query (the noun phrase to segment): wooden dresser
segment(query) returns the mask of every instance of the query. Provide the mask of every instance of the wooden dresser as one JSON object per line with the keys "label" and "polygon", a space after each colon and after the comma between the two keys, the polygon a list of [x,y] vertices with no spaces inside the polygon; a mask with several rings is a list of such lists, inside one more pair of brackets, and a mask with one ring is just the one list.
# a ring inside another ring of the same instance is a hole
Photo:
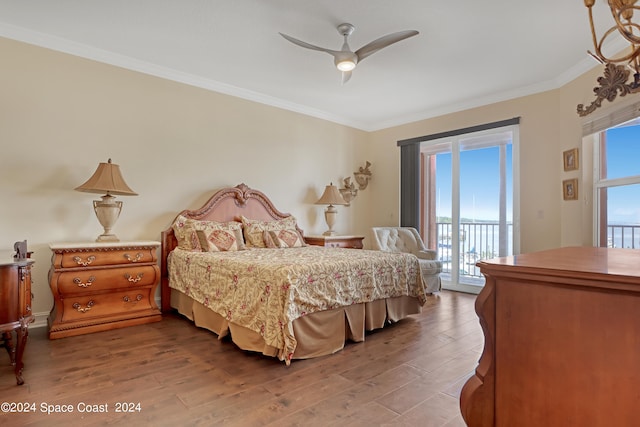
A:
{"label": "wooden dresser", "polygon": [[48,320],[49,328],[49,338],[54,339],[158,321],[161,320],[161,313],[155,302],[155,295],[160,276],[156,253],[160,242],[145,241],[140,242],[67,243],[50,245],[53,255],[51,268],[49,272],[49,281],[54,300],[54,305]]}
{"label": "wooden dresser", "polygon": [[342,236],[338,235],[334,236],[327,236],[321,235],[319,236],[305,236],[304,238],[306,243],[310,245],[329,247],[352,248],[359,249],[363,249],[363,242],[364,236]]}
{"label": "wooden dresser", "polygon": [[[18,260],[10,259],[8,260],[0,260],[0,332],[2,336],[3,345],[9,354],[10,361],[14,368],[17,384],[21,386],[24,382],[22,375],[23,369],[22,360],[28,336],[28,325],[34,321],[31,305],[31,265],[35,262],[30,259],[24,259]],[[15,330],[16,344],[13,343],[13,334]]]}
{"label": "wooden dresser", "polygon": [[476,300],[476,308],[485,338],[484,349],[475,373],[463,387],[460,399],[462,415],[468,426],[540,427],[591,426],[639,426],[640,385],[640,250],[585,247],[570,247],[491,260],[477,264],[486,278],[486,284]]}

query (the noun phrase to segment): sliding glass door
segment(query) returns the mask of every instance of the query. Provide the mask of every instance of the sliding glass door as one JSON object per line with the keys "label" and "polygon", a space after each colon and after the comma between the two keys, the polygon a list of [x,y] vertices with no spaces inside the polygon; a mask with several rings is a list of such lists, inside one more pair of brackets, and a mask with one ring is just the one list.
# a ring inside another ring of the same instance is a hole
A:
{"label": "sliding glass door", "polygon": [[517,148],[517,125],[460,135],[421,143],[421,193],[422,211],[421,228],[430,247],[436,248],[443,263],[443,286],[448,289],[477,293],[485,282],[476,265],[479,260],[514,254],[518,233],[514,226],[514,207],[518,205],[514,201],[514,152]]}

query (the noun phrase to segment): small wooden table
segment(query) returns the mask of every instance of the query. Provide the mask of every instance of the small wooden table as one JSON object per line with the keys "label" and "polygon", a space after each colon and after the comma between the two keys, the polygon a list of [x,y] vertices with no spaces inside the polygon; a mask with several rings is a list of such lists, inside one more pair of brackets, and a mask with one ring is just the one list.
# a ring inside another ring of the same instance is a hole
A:
{"label": "small wooden table", "polygon": [[[23,368],[22,360],[28,336],[28,325],[34,321],[31,305],[31,265],[35,262],[30,259],[9,259],[0,261],[0,328],[3,344],[9,354],[11,364],[15,366],[15,374],[18,386],[25,382],[22,376]],[[17,343],[13,344],[13,334],[15,330]]]}
{"label": "small wooden table", "polygon": [[343,235],[327,236],[323,235],[313,236],[304,236],[305,241],[308,245],[312,245],[328,247],[335,247],[346,248],[363,249],[363,244],[364,236]]}

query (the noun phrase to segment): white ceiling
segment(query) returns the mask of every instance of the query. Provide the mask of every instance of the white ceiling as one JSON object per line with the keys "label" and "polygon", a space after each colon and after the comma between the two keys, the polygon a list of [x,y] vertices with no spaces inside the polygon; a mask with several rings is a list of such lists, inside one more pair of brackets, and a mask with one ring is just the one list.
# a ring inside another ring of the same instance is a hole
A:
{"label": "white ceiling", "polygon": [[[0,0],[0,36],[15,39],[295,111],[366,130],[375,130],[559,87],[596,65],[585,53],[592,49],[587,10],[581,0],[465,0],[136,0]],[[379,51],[358,65],[350,81],[344,85],[330,55],[301,48],[283,39],[278,31],[316,45],[339,50],[343,41],[335,27],[342,22],[352,23],[356,28],[349,41],[354,50],[379,37],[393,32],[414,29],[420,34]],[[612,22],[604,1],[597,1],[596,16],[601,31]]]}

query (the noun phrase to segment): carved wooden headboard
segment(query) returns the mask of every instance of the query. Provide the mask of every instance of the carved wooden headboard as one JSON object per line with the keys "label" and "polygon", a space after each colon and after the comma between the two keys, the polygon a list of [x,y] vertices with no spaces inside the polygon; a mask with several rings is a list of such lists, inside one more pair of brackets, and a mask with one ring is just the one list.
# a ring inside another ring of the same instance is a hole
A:
{"label": "carved wooden headboard", "polygon": [[[234,187],[224,188],[216,192],[199,210],[183,210],[176,217],[180,215],[190,219],[222,222],[233,221],[239,221],[240,215],[250,219],[267,220],[276,220],[288,217],[290,214],[279,212],[265,194],[257,190],[252,189],[243,183]],[[171,227],[161,232],[161,305],[163,313],[170,310],[170,295],[167,259],[170,252],[177,247],[177,240]]]}

